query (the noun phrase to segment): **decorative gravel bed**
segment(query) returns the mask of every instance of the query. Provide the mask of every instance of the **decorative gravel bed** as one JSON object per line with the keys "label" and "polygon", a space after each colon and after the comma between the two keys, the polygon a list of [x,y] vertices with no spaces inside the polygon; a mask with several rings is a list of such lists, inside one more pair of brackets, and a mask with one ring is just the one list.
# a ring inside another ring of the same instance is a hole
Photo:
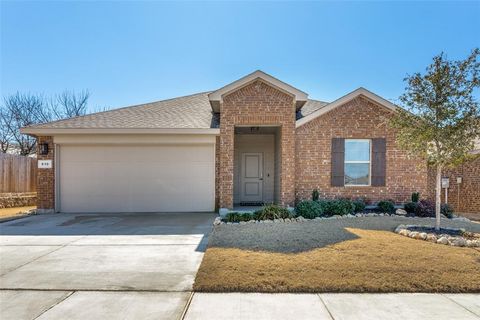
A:
{"label": "decorative gravel bed", "polygon": [[395,230],[395,232],[401,235],[415,239],[432,242],[440,244],[464,247],[480,247],[480,233],[469,232],[462,228],[448,228],[444,227],[439,230],[435,230],[435,228],[431,226],[417,225],[405,225],[401,224]]}
{"label": "decorative gravel bed", "polygon": [[[254,219],[247,221],[233,222],[229,222],[223,221],[221,217],[216,218],[213,223],[214,225],[227,224],[240,224],[245,225],[243,224],[260,223],[269,223],[292,222],[305,222],[317,220],[332,219],[354,218],[361,217],[387,216],[391,215],[387,213],[358,213],[354,215],[352,214],[343,215],[343,216],[339,215],[335,215],[326,217],[318,217],[314,219],[307,219],[301,216],[283,219],[265,220],[254,220]],[[396,216],[393,213],[392,216]]]}
{"label": "decorative gravel bed", "polygon": [[[214,226],[214,230],[209,238],[209,247],[221,247],[271,251],[276,252],[301,252],[334,244],[344,241],[358,239],[356,235],[350,232],[345,228],[353,228],[369,230],[380,230],[394,232],[398,225],[429,225],[433,226],[435,222],[434,218],[405,217],[394,215],[384,216],[368,214],[354,218],[342,217],[320,218],[309,220],[303,218],[289,219],[277,222],[270,220],[259,222],[229,223],[218,223]],[[452,228],[461,228],[473,232],[480,233],[480,224],[471,222],[467,219],[459,218],[450,219],[442,218],[442,226]]]}

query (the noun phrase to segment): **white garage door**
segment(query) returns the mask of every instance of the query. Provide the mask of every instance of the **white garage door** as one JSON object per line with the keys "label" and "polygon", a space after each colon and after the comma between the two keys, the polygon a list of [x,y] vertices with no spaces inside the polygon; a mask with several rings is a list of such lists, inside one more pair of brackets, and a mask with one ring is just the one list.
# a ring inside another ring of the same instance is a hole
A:
{"label": "white garage door", "polygon": [[214,145],[151,145],[129,146],[99,145],[95,146],[70,145],[61,145],[59,149],[59,185],[57,198],[59,203],[60,212],[181,212],[214,211]]}

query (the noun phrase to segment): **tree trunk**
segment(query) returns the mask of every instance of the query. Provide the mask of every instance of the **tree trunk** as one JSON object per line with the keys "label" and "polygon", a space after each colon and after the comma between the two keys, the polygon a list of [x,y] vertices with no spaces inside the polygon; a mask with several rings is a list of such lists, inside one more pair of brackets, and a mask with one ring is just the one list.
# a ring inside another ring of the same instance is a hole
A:
{"label": "tree trunk", "polygon": [[440,230],[441,214],[441,187],[442,169],[441,165],[437,165],[436,170],[436,186],[435,203],[435,207],[436,223],[435,228],[437,231]]}

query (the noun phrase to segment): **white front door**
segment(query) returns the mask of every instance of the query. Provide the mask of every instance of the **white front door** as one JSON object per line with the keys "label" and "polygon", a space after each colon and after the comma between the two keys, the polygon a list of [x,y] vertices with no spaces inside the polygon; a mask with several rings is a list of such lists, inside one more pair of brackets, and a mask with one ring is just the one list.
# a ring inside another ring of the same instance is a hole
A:
{"label": "white front door", "polygon": [[241,162],[241,202],[263,202],[263,153],[242,153]]}

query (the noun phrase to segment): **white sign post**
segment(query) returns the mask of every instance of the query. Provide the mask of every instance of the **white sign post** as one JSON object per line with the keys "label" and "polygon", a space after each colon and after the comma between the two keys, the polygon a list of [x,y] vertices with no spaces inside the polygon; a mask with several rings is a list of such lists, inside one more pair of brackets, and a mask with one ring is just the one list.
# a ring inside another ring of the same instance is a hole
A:
{"label": "white sign post", "polygon": [[449,182],[449,178],[442,178],[441,180],[442,188],[446,189],[445,190],[445,202],[447,205],[448,201],[448,194]]}

